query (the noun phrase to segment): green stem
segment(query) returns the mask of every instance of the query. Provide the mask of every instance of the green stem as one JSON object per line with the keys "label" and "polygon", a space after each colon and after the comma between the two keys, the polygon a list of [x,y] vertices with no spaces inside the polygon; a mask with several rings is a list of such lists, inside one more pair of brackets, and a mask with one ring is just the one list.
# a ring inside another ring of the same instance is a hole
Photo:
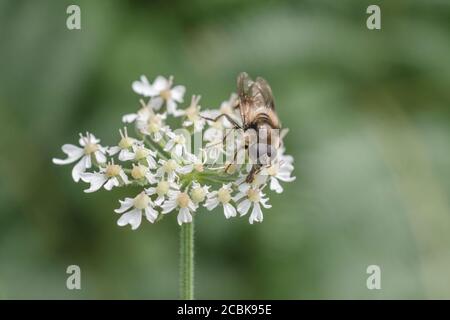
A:
{"label": "green stem", "polygon": [[180,298],[183,300],[194,300],[194,220],[190,223],[186,223],[182,224],[180,231]]}

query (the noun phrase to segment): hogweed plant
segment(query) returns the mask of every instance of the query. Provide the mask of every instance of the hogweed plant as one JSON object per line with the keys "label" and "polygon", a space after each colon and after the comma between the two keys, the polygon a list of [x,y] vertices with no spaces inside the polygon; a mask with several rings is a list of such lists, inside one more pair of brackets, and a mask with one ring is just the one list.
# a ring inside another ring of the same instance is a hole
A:
{"label": "hogweed plant", "polygon": [[[80,133],[78,145],[68,144],[62,145],[62,151],[68,156],[64,159],[53,159],[54,163],[60,165],[73,164],[72,177],[75,182],[83,181],[89,185],[84,191],[88,194],[103,189],[109,190],[120,187],[139,186],[143,191],[119,201],[120,207],[114,210],[119,216],[117,222],[119,226],[130,225],[132,230],[136,230],[141,224],[143,217],[150,223],[155,223],[167,215],[176,214],[180,230],[180,298],[193,300],[194,254],[194,223],[198,209],[202,206],[211,211],[219,207],[226,219],[247,216],[250,224],[263,221],[263,209],[271,208],[266,191],[284,192],[280,182],[291,182],[296,178],[291,176],[293,169],[293,158],[285,153],[283,139],[287,130],[281,130],[270,87],[264,79],[251,80],[245,72],[238,76],[237,87],[238,94],[233,94],[216,109],[201,110],[199,95],[193,95],[187,107],[180,109],[185,93],[185,86],[174,85],[174,78],[159,76],[151,84],[144,75],[132,84],[132,89],[141,96],[140,107],[136,112],[124,115],[121,121],[126,125],[118,130],[117,145],[103,146],[91,132]],[[175,129],[167,125],[169,118],[180,119],[181,127]]]}

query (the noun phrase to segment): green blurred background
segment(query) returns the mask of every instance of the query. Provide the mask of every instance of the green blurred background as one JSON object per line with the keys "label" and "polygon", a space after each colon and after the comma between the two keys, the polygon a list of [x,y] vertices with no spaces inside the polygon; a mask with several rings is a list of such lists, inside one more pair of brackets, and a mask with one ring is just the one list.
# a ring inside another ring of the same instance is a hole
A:
{"label": "green blurred background", "polygon": [[[288,152],[294,155],[296,180],[281,195],[271,194],[272,210],[266,210],[264,223],[250,226],[247,218],[226,221],[220,210],[199,213],[196,220],[196,298],[216,298],[311,299],[450,298],[450,107],[450,2],[442,0],[354,1],[239,1],[235,0],[147,1],[0,1],[0,298],[100,298],[151,299],[178,298],[178,227],[173,216],[154,225],[145,222],[136,232],[116,226],[117,199],[132,194],[123,190],[85,195],[82,186],[71,181],[70,168],[53,166],[50,158],[61,155],[60,145],[76,142],[77,132],[91,130],[106,144],[117,143],[121,115],[138,109],[138,97],[131,89],[131,82],[144,73],[152,79],[157,75],[174,75],[177,83],[187,85],[186,101],[193,94],[201,93],[203,107],[216,107],[235,90],[235,76],[242,71],[265,77],[272,86],[282,124],[291,129],[286,141]],[[73,32],[66,29],[66,7],[73,3],[80,5],[82,30]],[[367,5],[380,4],[383,29],[374,32],[366,29]],[[366,289],[366,267],[374,263],[382,267],[382,290]],[[82,291],[66,290],[67,265],[78,264],[82,271]]]}

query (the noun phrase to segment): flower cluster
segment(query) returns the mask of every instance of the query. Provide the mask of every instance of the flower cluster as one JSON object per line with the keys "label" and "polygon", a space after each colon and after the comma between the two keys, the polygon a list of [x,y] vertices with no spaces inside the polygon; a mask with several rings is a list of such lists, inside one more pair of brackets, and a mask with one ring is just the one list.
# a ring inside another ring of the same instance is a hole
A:
{"label": "flower cluster", "polygon": [[[151,83],[144,75],[139,80],[132,83],[132,89],[141,96],[140,107],[135,113],[126,114],[121,118],[126,126],[120,129],[116,145],[106,147],[91,133],[80,134],[79,145],[66,144],[62,146],[62,151],[68,156],[64,159],[53,159],[54,164],[63,165],[75,163],[72,170],[72,177],[75,182],[83,181],[89,185],[84,191],[90,193],[103,189],[110,190],[115,187],[136,186],[142,190],[135,196],[120,200],[120,207],[114,211],[120,215],[117,222],[119,226],[131,225],[133,231],[139,227],[144,216],[151,224],[172,212],[177,212],[177,220],[179,224],[190,223],[201,205],[210,211],[221,205],[226,218],[249,215],[249,223],[264,221],[262,208],[270,208],[269,199],[263,191],[269,189],[279,193],[284,190],[279,181],[290,182],[296,178],[291,176],[293,169],[293,158],[285,154],[284,146],[280,146],[271,162],[257,170],[253,180],[248,182],[246,178],[252,170],[252,164],[236,161],[236,150],[241,150],[244,154],[243,160],[248,159],[245,155],[244,138],[226,132],[234,127],[230,119],[239,120],[239,113],[235,108],[238,97],[234,94],[217,109],[202,110],[199,104],[201,96],[193,95],[189,105],[181,109],[186,87],[179,85],[174,86],[174,77],[167,78],[159,76]],[[179,118],[182,127],[175,130],[168,125],[169,118]],[[225,141],[232,139],[234,147],[231,151]],[[129,134],[128,126],[134,127],[133,135]],[[199,137],[201,142],[193,141]]]}

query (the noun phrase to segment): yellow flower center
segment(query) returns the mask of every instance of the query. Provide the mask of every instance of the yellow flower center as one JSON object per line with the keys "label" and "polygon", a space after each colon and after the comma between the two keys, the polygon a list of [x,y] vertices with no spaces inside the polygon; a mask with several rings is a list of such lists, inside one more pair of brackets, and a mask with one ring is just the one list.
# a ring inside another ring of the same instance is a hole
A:
{"label": "yellow flower center", "polygon": [[150,200],[150,198],[143,192],[141,192],[134,200],[134,208],[142,210],[148,207]]}
{"label": "yellow flower center", "polygon": [[146,169],[147,168],[141,165],[137,165],[139,166],[134,166],[131,172],[132,177],[137,180],[141,179],[145,177]]}
{"label": "yellow flower center", "polygon": [[130,148],[133,144],[133,139],[129,137],[123,137],[120,141],[118,145],[121,149],[126,149]]}
{"label": "yellow flower center", "polygon": [[169,190],[170,184],[169,186],[169,182],[163,180],[159,182],[156,188],[156,194],[157,192],[158,196],[162,196],[166,195]]}
{"label": "yellow flower center", "polygon": [[184,208],[188,207],[190,200],[190,198],[188,194],[184,192],[183,192],[179,194],[177,198],[177,203],[180,208]]}
{"label": "yellow flower center", "polygon": [[231,200],[231,196],[229,190],[226,188],[223,187],[219,189],[218,194],[218,200],[222,203],[224,204],[229,202]]}
{"label": "yellow flower center", "polygon": [[174,171],[178,166],[178,165],[175,160],[171,159],[164,163],[163,167],[165,171],[165,172],[170,173]]}
{"label": "yellow flower center", "polygon": [[255,189],[249,189],[247,192],[247,196],[250,201],[255,202],[259,202],[260,200],[260,194],[259,190]]}
{"label": "yellow flower center", "polygon": [[160,124],[156,121],[150,121],[148,127],[149,132],[151,133],[155,133],[159,131],[160,129]]}
{"label": "yellow flower center", "polygon": [[195,203],[199,203],[203,201],[204,201],[205,197],[206,197],[206,193],[204,189],[200,187],[196,187],[198,188],[194,188],[191,192],[191,195],[192,199]]}
{"label": "yellow flower center", "polygon": [[90,143],[90,142],[86,144],[84,148],[84,153],[87,155],[89,155],[95,152],[99,149],[98,145],[94,143]]}
{"label": "yellow flower center", "polygon": [[168,100],[170,99],[172,94],[171,95],[171,90],[169,89],[165,89],[167,90],[162,90],[160,94],[160,95],[163,99],[167,101]]}
{"label": "yellow flower center", "polygon": [[106,167],[105,173],[107,177],[114,177],[119,175],[121,169],[120,165],[111,164]]}
{"label": "yellow flower center", "polygon": [[150,153],[150,151],[144,148],[140,147],[136,150],[135,155],[135,159],[138,160],[145,159]]}
{"label": "yellow flower center", "polygon": [[198,110],[196,106],[191,106],[185,110],[186,114],[186,115],[189,120],[194,122],[194,121],[198,120]]}

